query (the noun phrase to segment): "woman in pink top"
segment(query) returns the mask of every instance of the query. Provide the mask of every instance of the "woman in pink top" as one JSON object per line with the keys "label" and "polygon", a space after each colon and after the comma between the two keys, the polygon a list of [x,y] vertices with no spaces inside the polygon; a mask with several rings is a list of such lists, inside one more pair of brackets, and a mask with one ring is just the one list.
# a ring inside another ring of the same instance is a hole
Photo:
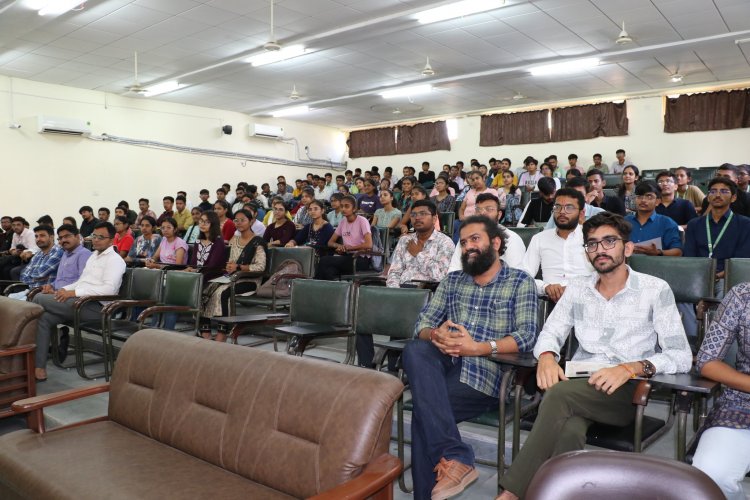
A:
{"label": "woman in pink top", "polygon": [[363,251],[368,251],[372,249],[372,236],[369,222],[364,218],[356,214],[356,200],[354,196],[348,195],[341,200],[341,209],[344,216],[333,235],[328,242],[328,246],[333,249],[337,255],[321,257],[318,266],[315,278],[325,280],[336,280],[340,275],[353,273],[353,263],[357,270],[366,270],[370,268],[371,261],[370,256],[359,256],[354,260],[352,253]]}
{"label": "woman in pink top", "polygon": [[461,205],[459,208],[459,220],[463,220],[467,217],[474,215],[475,211],[476,198],[479,194],[486,193],[490,193],[497,197],[498,195],[497,191],[494,189],[486,187],[486,183],[480,171],[472,171],[467,176],[467,181],[471,184],[471,189],[467,192]]}
{"label": "woman in pink top", "polygon": [[153,256],[145,261],[146,268],[162,268],[166,265],[183,265],[187,263],[187,256],[188,246],[186,242],[177,236],[177,223],[174,218],[168,217],[163,220],[161,227],[162,241]]}

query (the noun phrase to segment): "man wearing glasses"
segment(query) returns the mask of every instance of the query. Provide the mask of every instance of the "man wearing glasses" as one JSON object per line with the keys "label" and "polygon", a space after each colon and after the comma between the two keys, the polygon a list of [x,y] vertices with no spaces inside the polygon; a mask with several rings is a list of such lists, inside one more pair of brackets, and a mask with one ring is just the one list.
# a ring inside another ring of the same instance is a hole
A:
{"label": "man wearing glasses", "polygon": [[637,185],[634,191],[636,203],[636,213],[628,215],[625,219],[632,225],[631,240],[634,244],[633,253],[654,256],[682,256],[682,244],[677,223],[669,217],[656,213],[656,207],[660,199],[660,188],[651,181],[643,181]]}
{"label": "man wearing glasses", "polygon": [[[683,373],[691,368],[692,356],[671,291],[667,283],[658,278],[635,272],[625,264],[625,259],[633,254],[634,246],[630,239],[631,225],[619,215],[602,212],[583,224],[584,249],[596,272],[594,276],[572,280],[543,327],[534,349],[534,355],[538,358],[537,383],[540,389],[546,390],[536,422],[523,447],[507,473],[500,481],[505,490],[500,496],[500,500],[510,500],[523,497],[529,482],[542,463],[552,456],[584,448],[588,426],[595,422],[618,426],[629,425],[634,419],[632,400],[636,384],[630,380],[636,377],[650,377],[657,373]],[[572,361],[586,361],[600,366],[569,380],[558,364],[563,345],[572,329],[579,344]]]}
{"label": "man wearing glasses", "polygon": [[[73,306],[77,299],[86,296],[99,296],[114,295],[118,293],[126,266],[124,261],[111,244],[116,231],[110,222],[98,222],[94,228],[91,238],[94,252],[88,259],[79,279],[51,293],[38,294],[33,301],[42,306],[45,310],[38,322],[36,341],[36,361],[35,376],[38,381],[44,381],[47,377],[46,366],[48,349],[51,335],[55,333],[57,324],[73,321],[74,315]],[[85,304],[80,311],[81,321],[98,321],[101,317],[102,304],[96,300]]]}
{"label": "man wearing glasses", "polygon": [[535,280],[538,295],[547,295],[554,303],[559,301],[569,281],[574,278],[590,276],[594,271],[583,249],[583,234],[581,225],[585,219],[585,199],[581,192],[572,188],[564,188],[556,192],[553,208],[554,229],[546,229],[532,238],[523,260],[522,268],[532,277],[536,276],[541,265],[542,279]]}
{"label": "man wearing glasses", "polygon": [[675,174],[668,171],[663,171],[656,175],[656,181],[661,193],[661,199],[656,208],[656,212],[661,215],[668,216],[673,220],[684,230],[688,222],[697,216],[694,205],[687,200],[676,197],[677,187],[677,180]]}

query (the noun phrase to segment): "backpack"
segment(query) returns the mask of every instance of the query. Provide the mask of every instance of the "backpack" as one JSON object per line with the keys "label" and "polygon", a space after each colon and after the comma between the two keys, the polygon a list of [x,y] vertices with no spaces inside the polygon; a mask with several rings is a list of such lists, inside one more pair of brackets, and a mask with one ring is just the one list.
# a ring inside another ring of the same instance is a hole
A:
{"label": "backpack", "polygon": [[[372,228],[371,232],[372,240],[372,251],[375,252],[384,253],[385,249],[382,241],[380,237],[380,231],[376,228]],[[373,255],[371,259],[371,268],[374,270],[379,272],[383,270],[383,255]]]}
{"label": "backpack", "polygon": [[297,260],[291,259],[285,259],[279,266],[274,274],[256,290],[256,297],[269,298],[274,297],[274,289],[276,298],[289,298],[291,295],[291,283],[295,278],[279,278],[285,274],[303,274],[303,270],[302,266]]}

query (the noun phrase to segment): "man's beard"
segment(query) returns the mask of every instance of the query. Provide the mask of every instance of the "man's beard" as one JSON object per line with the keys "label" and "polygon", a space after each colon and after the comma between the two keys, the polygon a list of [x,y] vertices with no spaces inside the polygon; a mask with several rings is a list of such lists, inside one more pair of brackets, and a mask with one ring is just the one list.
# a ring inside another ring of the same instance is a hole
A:
{"label": "man's beard", "polygon": [[558,220],[553,217],[553,218],[555,225],[558,229],[565,230],[574,230],[578,225],[578,220],[576,219],[571,219],[566,223],[562,223],[558,222]]}
{"label": "man's beard", "polygon": [[[471,250],[461,255],[462,271],[471,276],[477,276],[482,274],[491,268],[498,256],[498,255],[494,248],[489,244],[486,248],[480,251],[476,250]],[[476,255],[474,259],[470,261],[468,257],[472,254]]]}
{"label": "man's beard", "polygon": [[[614,257],[604,254],[597,254],[591,262],[592,265],[599,274],[606,274],[610,273],[614,271],[624,263],[625,257],[624,258],[624,251],[620,256]],[[609,257],[608,259],[597,262],[597,259],[601,256]]]}

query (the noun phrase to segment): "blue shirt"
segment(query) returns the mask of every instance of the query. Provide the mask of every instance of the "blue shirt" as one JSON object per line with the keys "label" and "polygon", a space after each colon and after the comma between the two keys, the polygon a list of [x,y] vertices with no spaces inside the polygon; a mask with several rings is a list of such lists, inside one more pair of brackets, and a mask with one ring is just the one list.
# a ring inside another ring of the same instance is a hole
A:
{"label": "blue shirt", "polygon": [[[720,241],[716,242],[719,234],[731,211],[727,211],[722,217],[717,224],[712,217],[709,217],[709,227],[714,248],[712,257],[717,259],[717,272],[724,271],[724,260],[728,258],[750,258],[750,218],[735,213]],[[683,255],[691,257],[708,257],[708,240],[705,227],[706,221],[704,216],[692,220],[687,226]]]}
{"label": "blue shirt", "polygon": [[[415,330],[416,337],[423,328],[437,328],[447,320],[464,326],[476,342],[484,342],[510,336],[516,341],[520,353],[532,350],[536,337],[538,299],[534,280],[525,272],[503,265],[492,281],[483,286],[477,285],[471,276],[460,271],[451,272],[439,285],[432,299],[421,312]],[[460,381],[487,395],[498,397],[501,379],[499,364],[481,356],[462,357]]]}
{"label": "blue shirt", "polygon": [[20,280],[31,288],[39,287],[54,282],[63,251],[61,247],[54,245],[46,254],[42,251],[35,253],[28,264],[21,273]]}
{"label": "blue shirt", "polygon": [[54,289],[58,290],[66,286],[78,281],[92,252],[82,245],[78,245],[72,252],[63,252],[58,268],[56,278],[53,285]]}
{"label": "blue shirt", "polygon": [[662,243],[662,250],[675,249],[682,249],[682,244],[677,223],[670,218],[653,212],[644,225],[641,225],[637,218],[636,214],[632,214],[625,217],[626,220],[632,224],[632,230],[630,240],[636,244],[657,238],[660,238]]}
{"label": "blue shirt", "polygon": [[667,207],[660,203],[656,207],[656,213],[666,216],[672,219],[680,226],[685,225],[691,220],[698,216],[692,203],[683,199],[675,198],[669,206]]}

